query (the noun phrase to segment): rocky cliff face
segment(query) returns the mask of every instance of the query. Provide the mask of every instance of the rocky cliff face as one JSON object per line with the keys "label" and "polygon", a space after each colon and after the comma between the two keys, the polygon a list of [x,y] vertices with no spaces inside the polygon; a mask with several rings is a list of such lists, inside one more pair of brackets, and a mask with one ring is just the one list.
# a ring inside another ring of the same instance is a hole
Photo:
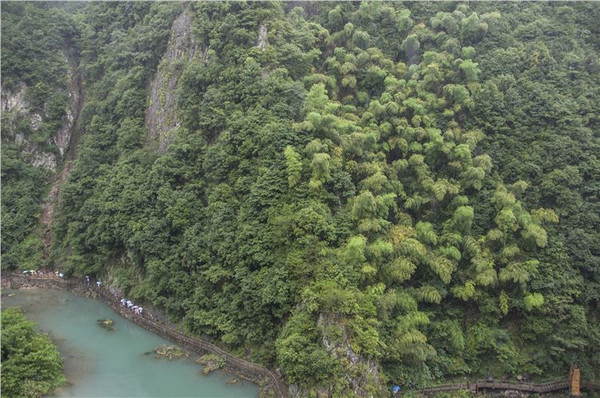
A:
{"label": "rocky cliff face", "polygon": [[65,63],[69,64],[69,84],[67,93],[69,104],[65,112],[59,129],[53,133],[47,142],[40,143],[32,141],[29,136],[40,129],[40,124],[48,119],[49,115],[45,108],[40,112],[34,111],[27,98],[27,87],[26,83],[21,83],[17,90],[6,90],[2,87],[2,94],[0,98],[0,106],[2,110],[4,123],[2,137],[3,141],[13,143],[19,146],[22,159],[36,167],[41,167],[54,172],[67,153],[73,134],[76,115],[78,115],[82,104],[82,92],[75,61],[69,59],[65,54],[64,58]]}
{"label": "rocky cliff face", "polygon": [[158,143],[159,152],[164,153],[173,138],[173,133],[179,126],[177,119],[177,104],[176,89],[182,70],[182,63],[191,61],[198,52],[199,46],[194,39],[191,28],[191,19],[187,12],[183,12],[174,22],[171,30],[171,34],[166,51],[160,63],[154,79],[151,83],[149,105],[146,112],[146,122],[149,132],[149,140]]}
{"label": "rocky cliff face", "polygon": [[72,57],[65,55],[65,61],[69,63],[69,106],[65,113],[62,125],[52,139],[58,150],[56,157],[57,161],[65,161],[60,173],[54,176],[50,191],[43,204],[43,208],[41,220],[43,227],[44,256],[48,258],[48,251],[51,245],[51,229],[50,227],[61,187],[65,183],[72,168],[72,162],[75,158],[76,148],[78,140],[78,130],[77,121],[83,105],[83,92],[81,78],[76,60]]}
{"label": "rocky cliff face", "polygon": [[[300,398],[314,395],[318,398],[327,398],[338,395],[333,392],[343,390],[342,395],[347,396],[369,398],[387,396],[380,372],[380,364],[377,360],[368,358],[363,355],[358,354],[352,346],[352,341],[346,325],[347,323],[340,314],[321,314],[318,319],[317,326],[322,332],[321,343],[329,354],[342,364],[345,377],[343,385],[339,381],[335,384],[305,387],[294,383],[289,386],[289,393],[291,398]],[[335,329],[335,333],[325,331]]]}
{"label": "rocky cliff face", "polygon": [[[82,86],[76,60],[65,52],[63,58],[65,63],[69,65],[68,72],[68,85],[65,93],[62,88],[57,88],[55,95],[66,95],[68,103],[58,127],[44,142],[40,142],[39,136],[45,137],[47,133],[37,135],[43,123],[49,121],[50,116],[45,103],[41,111],[36,111],[28,99],[28,88],[25,83],[21,83],[16,91],[2,90],[1,103],[4,124],[2,132],[2,139],[4,143],[15,144],[22,160],[35,167],[43,168],[52,172],[52,182],[49,193],[41,204],[41,219],[44,248],[44,256],[48,257],[48,249],[51,243],[50,228],[54,209],[60,188],[66,179],[71,168],[71,163],[66,161],[74,159],[77,139],[77,121],[83,102],[83,95]],[[63,165],[58,173],[59,165]]]}
{"label": "rocky cliff face", "polygon": [[57,133],[53,136],[53,140],[59,152],[60,160],[64,159],[71,144],[74,137],[76,119],[81,109],[83,101],[83,96],[82,87],[75,59],[65,55],[64,59],[69,65],[69,87],[68,91],[69,101],[69,106],[63,118],[63,122],[62,126]]}
{"label": "rocky cliff face", "polygon": [[267,37],[267,28],[265,25],[261,25],[259,31],[257,47],[263,52],[266,48],[268,44]]}
{"label": "rocky cliff face", "polygon": [[[346,372],[346,379],[350,389],[355,397],[369,397],[373,395],[373,388],[379,388],[381,384],[379,373],[379,365],[378,361],[366,358],[356,353],[351,345],[346,327],[339,316],[330,316],[320,315],[318,324],[321,329],[325,329],[329,326],[334,325],[341,331],[341,336],[334,339],[323,336],[322,342],[327,351],[342,363],[344,364]],[[378,392],[383,393],[383,391]]]}
{"label": "rocky cliff face", "polygon": [[30,104],[26,97],[27,86],[22,82],[18,89],[14,91],[6,90],[2,87],[1,104],[0,104],[3,115],[3,129],[2,138],[4,142],[9,142],[14,143],[19,146],[22,158],[27,162],[36,167],[42,167],[49,170],[54,171],[57,163],[54,154],[47,151],[44,147],[29,141],[27,131],[37,131],[44,116],[30,110]]}

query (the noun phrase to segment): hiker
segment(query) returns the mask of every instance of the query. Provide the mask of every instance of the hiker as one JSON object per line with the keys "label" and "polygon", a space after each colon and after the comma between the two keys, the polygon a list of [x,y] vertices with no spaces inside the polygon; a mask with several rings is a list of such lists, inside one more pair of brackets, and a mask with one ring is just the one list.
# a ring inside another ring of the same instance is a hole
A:
{"label": "hiker", "polygon": [[98,289],[99,288],[100,288],[102,284],[102,282],[98,280],[96,283]]}
{"label": "hiker", "polygon": [[59,278],[63,279],[64,278],[64,274],[62,273],[57,274],[59,275]]}
{"label": "hiker", "polygon": [[90,280],[89,276],[86,275],[85,278],[86,285],[89,286],[90,282]]}

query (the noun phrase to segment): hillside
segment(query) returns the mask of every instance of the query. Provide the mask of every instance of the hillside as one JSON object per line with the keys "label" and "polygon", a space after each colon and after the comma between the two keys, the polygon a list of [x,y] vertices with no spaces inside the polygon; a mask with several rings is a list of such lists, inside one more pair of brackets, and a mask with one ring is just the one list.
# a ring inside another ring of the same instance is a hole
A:
{"label": "hillside", "polygon": [[190,332],[213,341],[238,355],[281,371],[294,396],[384,396],[394,383],[412,389],[463,376],[530,374],[542,378],[565,375],[571,363],[578,363],[585,377],[600,378],[600,110],[599,5],[594,3],[525,3],[233,2],[221,3],[93,2],[86,4],[2,3],[2,269],[54,266],[73,276],[95,275],[134,300],[152,302]]}

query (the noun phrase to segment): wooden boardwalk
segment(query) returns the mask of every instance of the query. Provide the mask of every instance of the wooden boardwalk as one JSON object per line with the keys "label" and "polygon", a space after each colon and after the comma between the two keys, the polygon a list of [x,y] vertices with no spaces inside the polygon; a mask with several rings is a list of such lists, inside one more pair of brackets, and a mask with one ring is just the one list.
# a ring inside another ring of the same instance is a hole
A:
{"label": "wooden boardwalk", "polygon": [[[121,305],[117,298],[104,288],[94,288],[87,286],[82,282],[57,278],[54,274],[48,274],[43,277],[29,277],[18,274],[8,274],[10,287],[15,282],[16,288],[25,284],[31,284],[42,287],[73,291],[80,289],[94,292],[116,312],[135,323],[151,331],[198,353],[211,353],[221,356],[226,362],[228,369],[255,382],[266,381],[278,398],[288,398],[288,388],[279,376],[263,366],[234,356],[211,343],[200,339],[185,335],[171,327],[146,316],[136,315]],[[544,394],[569,390],[570,386],[569,378],[545,383],[502,382],[481,380],[475,382],[448,384],[417,390],[421,395],[426,396],[463,390],[467,390],[475,394],[485,393],[487,391],[505,391],[509,390],[530,393]],[[600,391],[600,382],[583,381],[580,389]],[[3,287],[6,281],[3,277]]]}
{"label": "wooden boardwalk", "polygon": [[122,305],[117,298],[105,289],[98,289],[94,288],[93,290],[99,293],[105,303],[106,303],[116,312],[122,316],[152,332],[162,336],[194,352],[201,354],[209,353],[218,355],[225,360],[228,368],[236,373],[249,379],[255,382],[262,379],[266,379],[278,398],[288,398],[287,388],[280,378],[264,366],[236,357],[213,344],[200,339],[185,335],[168,326],[155,321],[145,316],[137,315]]}
{"label": "wooden boardwalk", "polygon": [[565,390],[569,390],[569,380],[563,380],[540,384],[526,383],[495,382],[479,382],[475,384],[475,393],[486,390],[509,390],[532,393],[547,393]]}
{"label": "wooden boardwalk", "polygon": [[[486,381],[480,381],[473,383],[464,383],[448,384],[417,390],[421,395],[432,396],[436,394],[463,390],[467,390],[475,394],[485,393],[485,391],[512,390],[527,393],[535,393],[540,394],[564,391],[569,390],[570,384],[568,379],[564,379],[545,383],[526,383]],[[600,391],[600,383],[590,382],[583,382],[581,386],[583,390],[595,390]]]}
{"label": "wooden boardwalk", "polygon": [[87,286],[81,281],[76,281],[72,279],[62,279],[49,272],[42,277],[36,276],[27,276],[19,274],[13,274],[3,275],[2,285],[12,288],[18,288],[24,285],[31,285],[43,288],[48,288],[69,291],[75,293],[90,292],[122,316],[144,328],[199,354],[213,353],[221,357],[226,361],[225,369],[258,384],[265,384],[271,387],[277,398],[288,398],[288,390],[286,384],[275,374],[264,366],[236,357],[211,343],[200,339],[183,334],[170,326],[159,322],[146,316],[136,315],[121,304],[118,298],[111,293],[107,289]]}

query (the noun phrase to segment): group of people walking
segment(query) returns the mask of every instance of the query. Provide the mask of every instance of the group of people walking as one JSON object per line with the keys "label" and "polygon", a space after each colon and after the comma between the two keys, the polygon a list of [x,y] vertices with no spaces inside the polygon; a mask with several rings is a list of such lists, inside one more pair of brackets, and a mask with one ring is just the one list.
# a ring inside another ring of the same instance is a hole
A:
{"label": "group of people walking", "polygon": [[[123,306],[132,311],[137,315],[142,315],[143,313],[143,308],[140,306],[134,305],[134,303],[129,300],[123,298],[119,300],[121,301],[120,302]],[[103,285],[102,281],[98,280],[95,282],[98,289],[100,289]],[[90,284],[90,278],[89,276],[85,276],[85,282],[88,287]],[[118,299],[118,295],[116,292],[115,295]]]}
{"label": "group of people walking", "polygon": [[62,272],[58,271],[51,271],[37,270],[30,269],[32,270],[25,270],[23,271],[23,275],[25,275],[29,277],[34,277],[48,279],[59,278],[63,279],[64,278],[64,274]]}
{"label": "group of people walking", "polygon": [[[53,278],[57,278],[64,279],[64,275],[62,272],[58,271],[28,270],[24,270],[23,274],[29,277],[44,278],[48,279]],[[123,298],[119,300],[123,306],[130,310],[137,315],[143,315],[143,307],[136,305],[131,301]],[[86,275],[84,278],[85,285],[89,287],[91,283],[90,276]],[[101,280],[97,280],[95,283],[99,290],[103,284]]]}
{"label": "group of people walking", "polygon": [[120,300],[121,304],[131,310],[136,314],[138,315],[142,315],[143,313],[143,308],[140,306],[134,305],[134,303],[124,298]]}

